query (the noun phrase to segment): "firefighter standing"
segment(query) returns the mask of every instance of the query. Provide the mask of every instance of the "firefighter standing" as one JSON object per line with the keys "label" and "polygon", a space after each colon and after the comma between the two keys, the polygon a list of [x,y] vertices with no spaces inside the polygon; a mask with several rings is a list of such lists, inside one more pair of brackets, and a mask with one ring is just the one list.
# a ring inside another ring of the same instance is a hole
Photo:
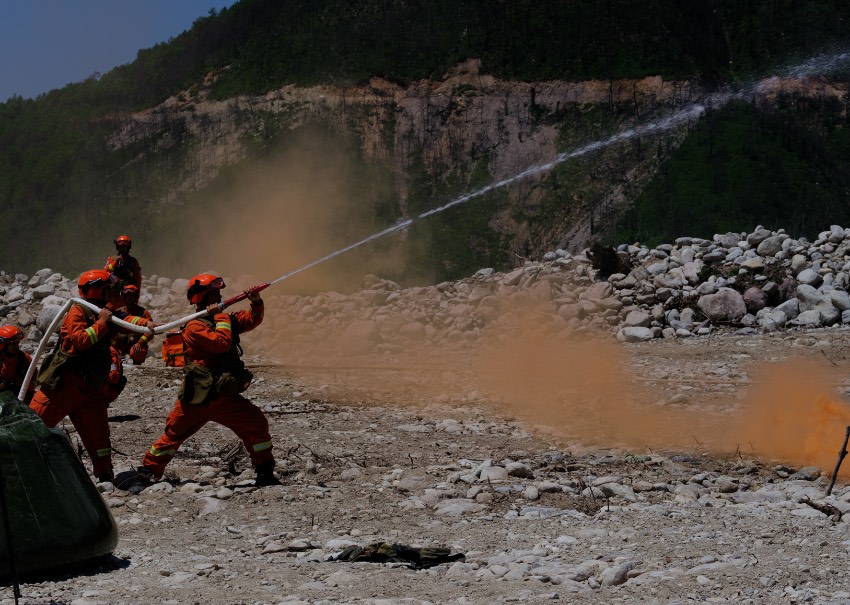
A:
{"label": "firefighter standing", "polygon": [[[147,356],[149,343],[152,337],[147,334],[140,335],[133,332],[120,332],[113,337],[113,346],[123,355],[128,355],[135,366],[143,363]],[[138,304],[139,296],[139,289],[134,285],[126,283],[121,290],[121,298],[119,311],[132,316],[141,317],[152,321],[152,317],[149,311]]]}
{"label": "firefighter standing", "polygon": [[133,284],[137,289],[141,290],[142,275],[141,268],[137,259],[129,254],[132,244],[131,238],[126,235],[120,235],[114,241],[115,246],[118,254],[108,258],[104,269],[126,284]]}
{"label": "firefighter standing", "polygon": [[[115,378],[115,356],[110,345],[114,331],[111,323],[112,313],[105,305],[109,287],[116,279],[104,270],[91,270],[83,273],[78,280],[79,292],[82,298],[101,308],[99,315],[79,304],[72,306],[64,318],[57,347],[42,367],[38,377],[39,388],[29,405],[48,427],[54,428],[65,416],[69,417],[92,461],[93,473],[99,481],[112,481],[114,477],[111,456],[112,451],[109,431],[107,409],[108,398],[106,394],[111,378]],[[143,318],[128,316],[124,321],[153,329],[154,324]]]}
{"label": "firefighter standing", "polygon": [[256,469],[256,486],[281,485],[273,473],[275,464],[268,422],[262,411],[241,394],[250,384],[252,376],[245,368],[240,356],[239,335],[256,327],[263,321],[264,303],[257,292],[247,293],[251,309],[228,314],[220,311],[221,290],[225,285],[222,278],[211,274],[199,274],[190,281],[186,296],[198,311],[208,310],[210,317],[190,320],[183,329],[185,362],[183,386],[174,407],[168,417],[164,433],[145,454],[138,472],[142,482],[161,478],[167,465],[182,444],[211,420],[232,430],[242,441]]}
{"label": "firefighter standing", "polygon": [[[31,362],[30,356],[19,349],[19,344],[23,337],[21,330],[12,325],[0,326],[0,390],[10,390],[17,396],[20,391],[24,379]],[[30,381],[24,402],[28,404],[32,397],[35,389],[34,382]]]}

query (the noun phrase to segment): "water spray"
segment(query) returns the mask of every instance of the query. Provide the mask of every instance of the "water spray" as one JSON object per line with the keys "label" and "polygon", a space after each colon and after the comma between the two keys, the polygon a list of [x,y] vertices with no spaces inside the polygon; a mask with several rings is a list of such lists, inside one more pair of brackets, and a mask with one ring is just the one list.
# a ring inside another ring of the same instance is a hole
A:
{"label": "water spray", "polygon": [[[533,166],[513,176],[492,183],[470,193],[465,194],[439,207],[422,212],[414,218],[402,220],[387,228],[326,255],[270,281],[253,287],[216,305],[221,311],[267,288],[353,249],[406,228],[416,221],[435,215],[518,181],[549,171],[559,164],[634,138],[666,131],[702,117],[709,108],[718,109],[735,100],[742,100],[766,91],[775,78],[767,78],[734,91],[719,92],[709,95],[702,102],[690,104],[669,116],[622,131],[607,138],[589,143],[570,151],[560,153],[551,161]],[[850,61],[850,53],[845,52],[831,55],[821,55],[796,66],[783,70],[785,77],[804,78],[834,71]],[[89,302],[73,297],[60,310],[46,331],[33,357],[18,398],[23,399],[39,359],[50,337],[72,304],[83,304],[97,313],[101,310]],[[209,315],[206,309],[154,328],[154,334],[161,334],[183,325],[192,320]],[[113,317],[112,322],[127,330],[137,333],[150,333],[149,329],[139,327]]]}

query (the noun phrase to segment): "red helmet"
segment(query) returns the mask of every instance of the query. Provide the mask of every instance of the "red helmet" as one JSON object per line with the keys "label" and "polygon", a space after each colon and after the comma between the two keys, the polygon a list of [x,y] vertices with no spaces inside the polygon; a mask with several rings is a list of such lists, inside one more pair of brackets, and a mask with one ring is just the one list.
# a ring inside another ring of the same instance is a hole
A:
{"label": "red helmet", "polygon": [[133,284],[127,284],[123,286],[121,293],[123,295],[130,295],[134,294],[138,295],[139,291],[138,287]]}
{"label": "red helmet", "polygon": [[23,338],[23,333],[16,326],[10,325],[0,326],[0,347],[4,346],[8,342],[20,342]]}
{"label": "red helmet", "polygon": [[[116,280],[114,275],[103,269],[96,269],[83,272],[80,276],[78,282],[78,286],[84,297],[99,299],[103,297],[103,292],[105,287]],[[96,288],[96,291],[92,293],[91,288]]]}
{"label": "red helmet", "polygon": [[131,239],[129,236],[125,235],[120,235],[114,240],[114,244],[117,246],[123,244],[131,245],[132,243]]}
{"label": "red helmet", "polygon": [[197,275],[190,280],[187,292],[187,297],[190,303],[195,304],[201,304],[209,290],[220,290],[226,286],[222,278],[211,274],[204,273]]}

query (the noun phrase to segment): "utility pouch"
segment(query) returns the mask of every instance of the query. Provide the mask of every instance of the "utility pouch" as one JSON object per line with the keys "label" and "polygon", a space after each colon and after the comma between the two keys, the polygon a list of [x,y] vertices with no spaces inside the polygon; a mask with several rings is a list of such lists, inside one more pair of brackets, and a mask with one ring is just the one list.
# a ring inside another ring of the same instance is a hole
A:
{"label": "utility pouch", "polygon": [[62,375],[66,369],[78,363],[76,356],[65,351],[57,344],[53,351],[46,355],[39,369],[36,379],[37,385],[43,388],[54,390],[59,386]]}
{"label": "utility pouch", "polygon": [[184,377],[183,384],[178,395],[181,402],[185,404],[199,406],[204,405],[217,396],[215,375],[207,369],[193,362],[189,362],[183,368]]}
{"label": "utility pouch", "polygon": [[217,391],[219,395],[231,395],[244,392],[250,384],[253,378],[253,374],[243,367],[239,370],[229,371],[221,373],[217,378],[215,383]]}

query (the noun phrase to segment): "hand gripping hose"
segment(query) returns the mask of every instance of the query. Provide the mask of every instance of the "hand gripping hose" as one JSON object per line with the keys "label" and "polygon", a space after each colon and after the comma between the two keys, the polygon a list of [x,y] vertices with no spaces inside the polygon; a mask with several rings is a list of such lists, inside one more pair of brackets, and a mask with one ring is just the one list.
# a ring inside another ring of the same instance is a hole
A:
{"label": "hand gripping hose", "polygon": [[[18,398],[23,401],[32,378],[39,365],[39,361],[46,347],[51,336],[58,328],[71,306],[78,304],[86,307],[97,313],[101,312],[100,308],[88,301],[77,298],[71,298],[61,307],[45,332],[37,348],[32,356],[32,360],[24,378]],[[157,327],[153,329],[154,334],[161,334],[183,325],[191,320],[208,315],[207,309]],[[222,311],[228,307],[247,298],[252,295],[269,287],[270,283],[266,283],[254,287],[240,294],[218,304],[218,306]],[[111,322],[132,332],[143,334],[150,334],[150,329],[132,324],[113,316]]]}

